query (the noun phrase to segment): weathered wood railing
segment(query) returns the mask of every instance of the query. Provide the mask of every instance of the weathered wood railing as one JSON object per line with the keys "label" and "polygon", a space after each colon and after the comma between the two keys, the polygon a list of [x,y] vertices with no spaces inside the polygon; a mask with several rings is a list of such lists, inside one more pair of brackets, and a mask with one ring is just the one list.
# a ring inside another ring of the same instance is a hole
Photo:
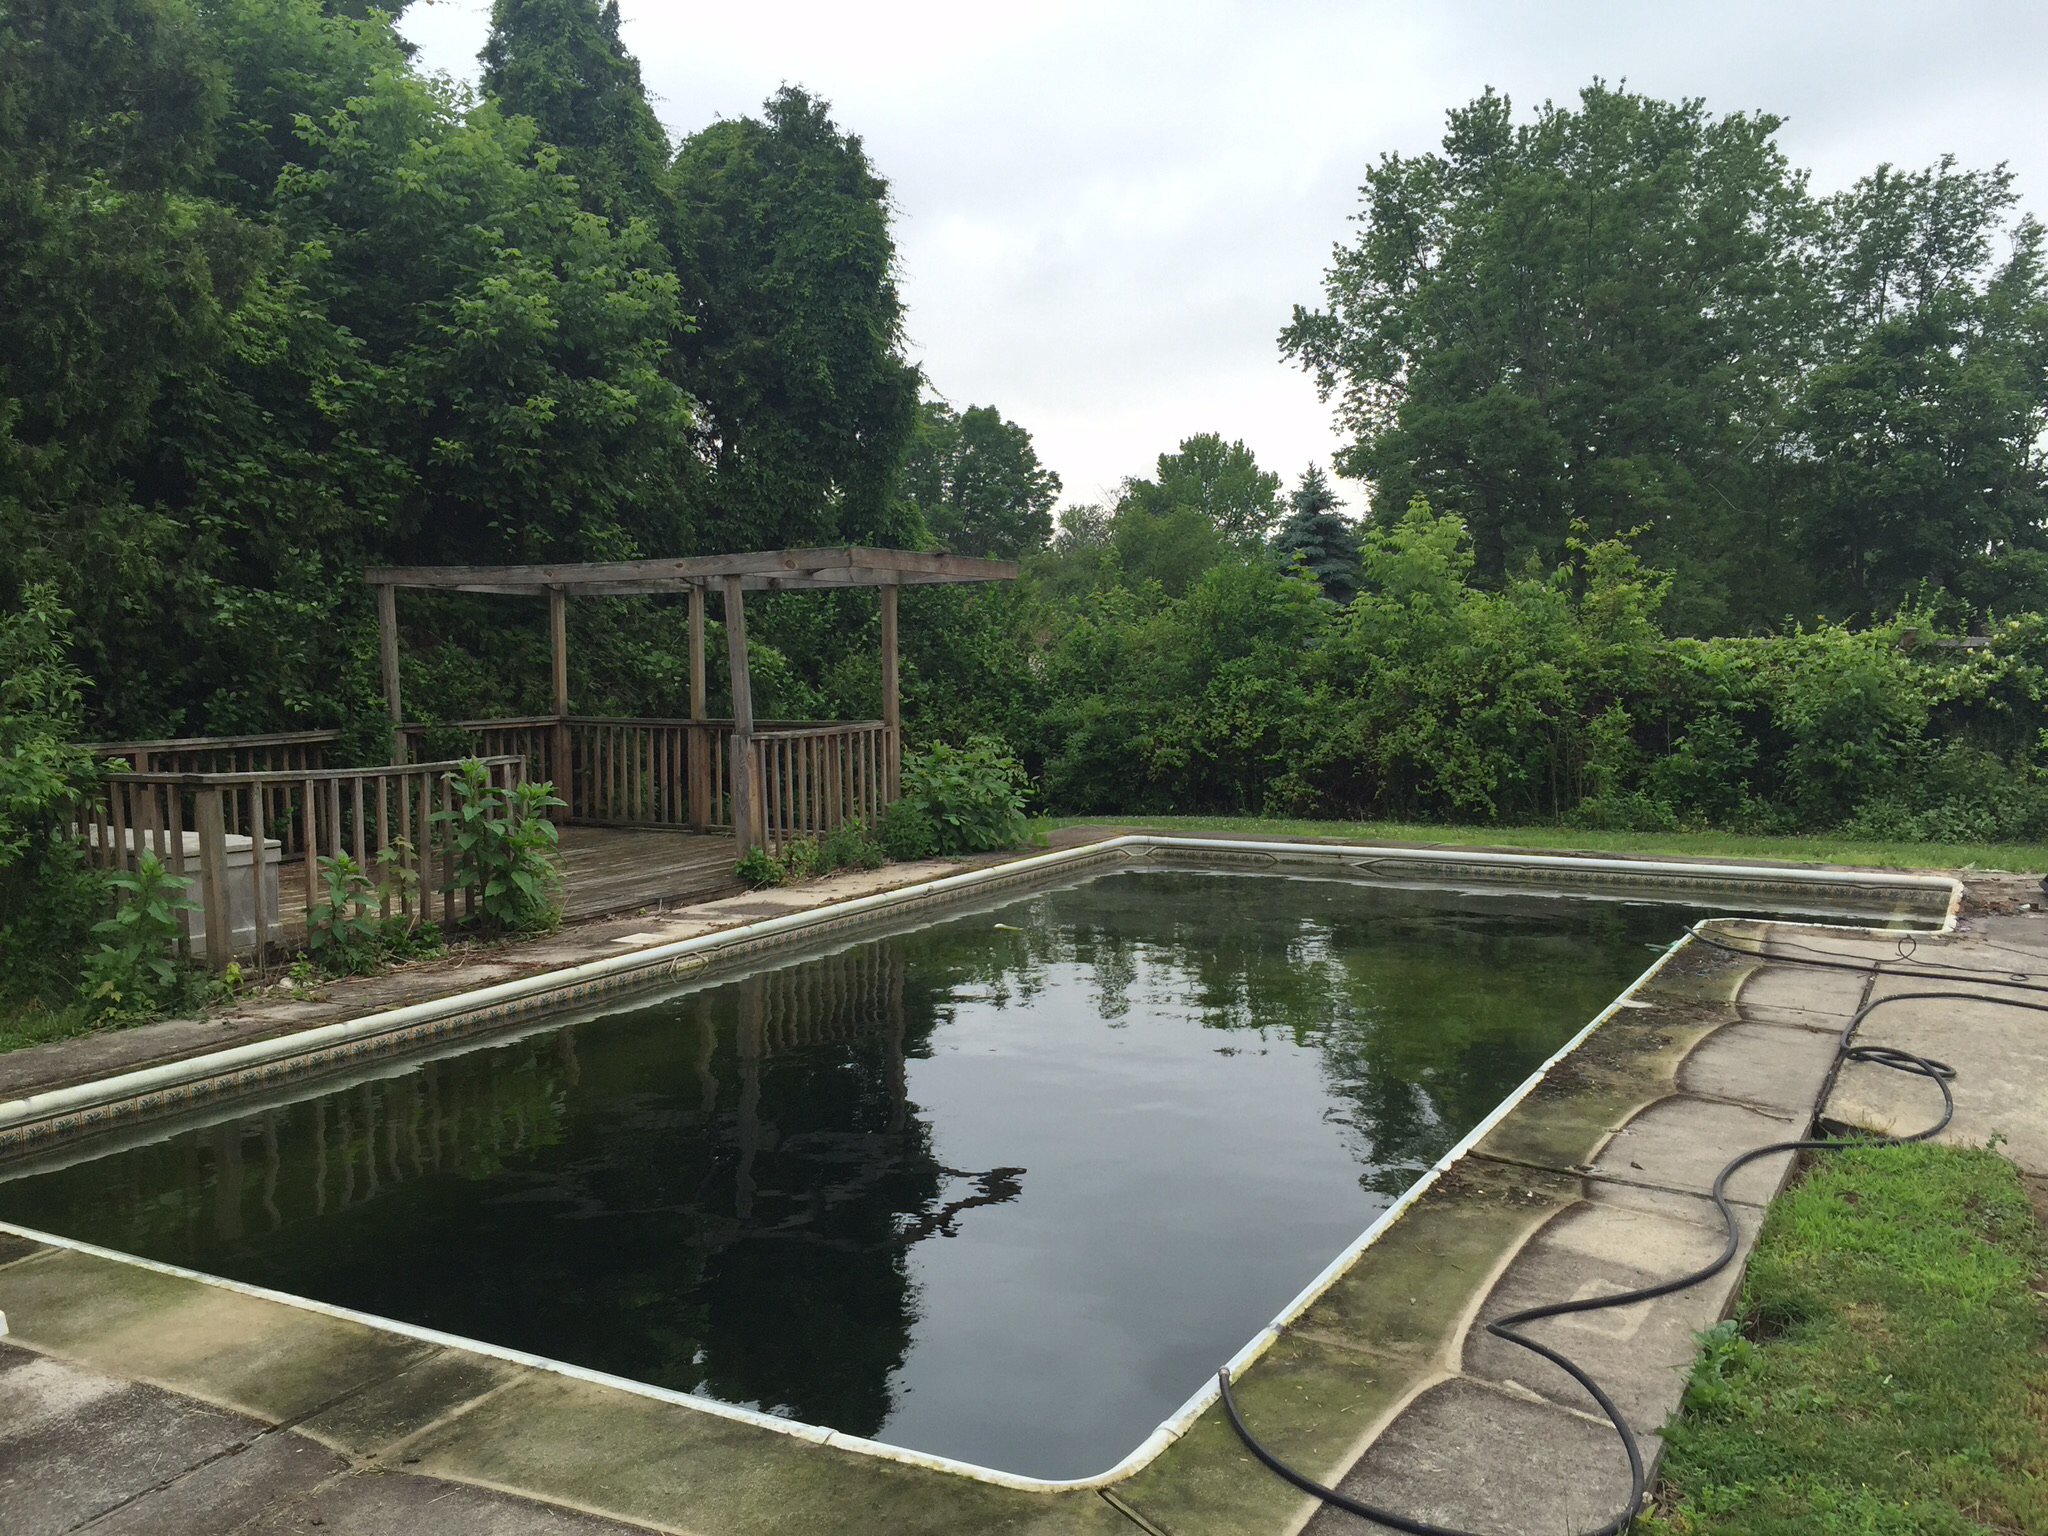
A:
{"label": "weathered wood railing", "polygon": [[[530,777],[548,779],[566,803],[562,818],[574,824],[732,832],[733,721],[533,716],[456,722],[439,728],[410,723],[401,728],[408,757],[424,752],[435,731],[460,731],[474,751],[523,757]],[[751,754],[755,842],[777,850],[794,838],[826,832],[855,817],[872,826],[887,803],[890,732],[882,722],[815,722],[757,721]]]}
{"label": "weathered wood railing", "polygon": [[[134,869],[143,850],[153,851],[168,870],[192,882],[187,893],[198,909],[181,914],[185,948],[219,972],[238,956],[265,963],[275,954],[297,951],[306,939],[312,909],[325,894],[319,861],[346,853],[383,892],[378,898],[379,915],[399,913],[427,921],[451,920],[474,893],[456,894],[451,843],[433,815],[453,808],[458,762],[454,760],[397,766],[232,772],[110,772],[79,833],[89,861],[101,867]],[[482,759],[494,786],[510,789],[527,779],[527,761],[514,754]]]}
{"label": "weathered wood railing", "polygon": [[884,787],[888,760],[888,728],[880,722],[857,722],[790,727],[774,726],[758,730],[751,740],[756,834],[751,840],[778,854],[796,839],[823,835],[856,818],[872,829],[886,804]]}
{"label": "weathered wood railing", "polygon": [[87,744],[96,759],[121,758],[136,772],[201,773],[320,769],[324,766],[325,750],[339,740],[341,732],[334,730],[313,730],[262,735],[136,740]]}

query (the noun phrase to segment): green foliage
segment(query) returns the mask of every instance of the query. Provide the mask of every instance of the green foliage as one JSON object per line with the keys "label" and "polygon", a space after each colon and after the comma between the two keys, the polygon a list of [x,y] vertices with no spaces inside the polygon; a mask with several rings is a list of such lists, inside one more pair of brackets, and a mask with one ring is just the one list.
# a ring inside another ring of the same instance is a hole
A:
{"label": "green foliage", "polygon": [[789,874],[784,863],[759,846],[753,846],[736,862],[734,871],[736,878],[752,889],[762,889],[780,885],[786,882]]}
{"label": "green foliage", "polygon": [[93,931],[103,942],[86,960],[80,992],[97,1015],[124,1021],[141,1021],[196,995],[196,972],[179,959],[180,913],[198,907],[185,895],[191,881],[169,873],[154,852],[146,849],[139,855],[135,871],[117,871],[106,878],[120,896],[114,915],[94,925]]}
{"label": "green foliage", "polygon": [[345,853],[319,859],[320,895],[308,912],[308,954],[326,975],[341,976],[370,973],[386,962],[436,953],[441,948],[439,929],[399,913],[383,917],[382,907],[416,898],[418,876],[403,866],[410,850],[400,838],[379,854],[383,877],[374,883],[353,857]]}
{"label": "green foliage", "polygon": [[563,152],[563,168],[576,178],[585,206],[620,227],[635,218],[655,217],[666,198],[667,139],[644,94],[638,63],[622,45],[618,0],[494,0],[491,32],[481,54],[483,90],[508,112],[533,118],[543,138]]}
{"label": "green foliage", "polygon": [[921,800],[901,799],[886,809],[878,823],[877,836],[880,847],[889,860],[895,862],[912,862],[937,857],[940,847],[940,831],[932,812]]}
{"label": "green foliage", "polygon": [[818,840],[817,860],[820,871],[830,871],[843,868],[866,869],[878,868],[885,861],[883,852],[860,818],[851,818],[826,834]]}
{"label": "green foliage", "polygon": [[2048,1518],[2048,1434],[2036,1409],[2048,1382],[2042,1351],[2043,1322],[2031,1280],[2047,1256],[2016,1170],[1992,1151],[1923,1145],[1822,1154],[1803,1182],[1772,1205],[1749,1267],[1736,1318],[1704,1333],[1680,1414],[1663,1432],[1668,1446],[1660,1513],[1640,1522],[1642,1530],[1680,1536],[1759,1531],[1812,1532],[1816,1536],[2040,1529]]}
{"label": "green foliage", "polygon": [[873,869],[884,863],[883,849],[869,835],[864,823],[856,817],[819,837],[800,837],[790,842],[777,856],[755,845],[734,866],[735,877],[752,889],[762,889],[824,876],[842,868]]}
{"label": "green foliage", "polygon": [[824,102],[786,85],[766,102],[762,117],[724,119],[686,138],[673,163],[678,268],[697,328],[682,340],[690,386],[702,409],[700,448],[710,464],[707,506],[716,508],[716,548],[753,549],[837,543],[902,544],[920,534],[891,493],[917,422],[919,373],[901,357],[903,306],[894,280],[895,248],[888,226],[887,183],[871,166],[859,137],[839,130]]}
{"label": "green foliage", "polygon": [[51,1003],[72,987],[95,921],[104,915],[107,893],[103,878],[88,868],[68,828],[94,790],[97,766],[88,752],[74,744],[79,727],[84,679],[67,655],[63,637],[70,616],[47,583],[26,589],[19,612],[0,615],[0,1004],[38,998]]}
{"label": "green foliage", "polygon": [[507,932],[532,931],[552,926],[557,920],[561,871],[554,854],[559,834],[546,812],[565,803],[553,795],[551,783],[525,782],[508,791],[492,783],[488,768],[474,758],[463,761],[452,785],[454,804],[450,810],[434,813],[433,822],[442,826],[455,857],[454,889],[473,892],[484,924]]}
{"label": "green foliage", "polygon": [[894,858],[896,846],[911,841],[908,822],[901,829],[893,825],[903,805],[915,806],[929,822],[932,854],[950,855],[1010,849],[1024,843],[1030,828],[1024,814],[1029,780],[1021,764],[997,740],[976,736],[959,748],[941,742],[902,756],[902,798],[885,819],[882,842]]}
{"label": "green foliage", "polygon": [[1304,570],[1317,581],[1325,596],[1342,606],[1348,604],[1358,592],[1360,579],[1359,548],[1356,531],[1335,510],[1341,504],[1321,467],[1311,464],[1288,499],[1289,514],[1273,536],[1272,549],[1283,562],[1300,561]]}
{"label": "green foliage", "polygon": [[1391,524],[1418,494],[1468,522],[1481,584],[1503,589],[1531,558],[1555,565],[1577,520],[1598,540],[1644,530],[1644,554],[1675,572],[1672,619],[1688,633],[1775,623],[1789,610],[1861,618],[1890,612],[1928,580],[1980,608],[2038,606],[2048,560],[2039,436],[2048,419],[2048,283],[2038,223],[2014,217],[2010,174],[1879,170],[1846,195],[1817,201],[1774,142],[1780,120],[1765,113],[1711,116],[1698,101],[1669,103],[1594,83],[1573,107],[1547,104],[1521,124],[1493,91],[1452,113],[1440,153],[1384,156],[1367,171],[1360,234],[1327,271],[1322,309],[1297,309],[1281,345],[1311,373],[1353,440],[1338,468],[1375,486],[1374,517]]}
{"label": "green foliage", "polygon": [[1315,585],[1266,561],[1224,555],[1178,599],[1099,566],[1068,588],[1081,549],[1055,547],[1032,566],[1030,630],[1043,636],[1039,708],[1017,737],[1041,768],[1047,802],[1062,813],[1239,813],[1570,825],[1622,831],[1848,831],[1885,841],[1919,835],[1948,842],[2028,841],[2048,830],[2048,761],[2037,723],[2048,709],[2048,631],[2038,619],[2009,622],[1973,651],[1906,644],[1936,625],[1916,615],[1874,630],[1822,623],[1760,638],[1670,639],[1657,622],[1667,578],[1643,566],[1627,543],[1568,533],[1564,560],[1550,570],[1532,566],[1496,591],[1477,582],[1475,551],[1462,523],[1418,500],[1400,521],[1364,530],[1359,595],[1343,610],[1320,600]]}
{"label": "green foliage", "polygon": [[1044,545],[1053,533],[1052,510],[1061,490],[1061,477],[1041,465],[1026,429],[1003,418],[993,406],[971,407],[958,414],[942,401],[928,400],[921,406],[917,431],[908,448],[899,491],[915,507],[932,536],[954,553],[1012,559]]}

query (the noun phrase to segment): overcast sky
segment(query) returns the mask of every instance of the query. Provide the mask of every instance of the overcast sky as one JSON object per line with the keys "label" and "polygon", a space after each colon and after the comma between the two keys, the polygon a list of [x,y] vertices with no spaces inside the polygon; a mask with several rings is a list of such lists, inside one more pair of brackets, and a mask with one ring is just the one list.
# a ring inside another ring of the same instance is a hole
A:
{"label": "overcast sky", "polygon": [[[1281,361],[1274,340],[1296,302],[1314,303],[1332,242],[1346,238],[1364,168],[1381,153],[1435,148],[1447,109],[1494,85],[1523,110],[1601,77],[1664,97],[1701,96],[1714,111],[1766,109],[1788,119],[1779,142],[1823,191],[1847,184],[1881,161],[1917,167],[1948,151],[1970,166],[2010,161],[2028,207],[2048,208],[2048,4],[1959,0],[1737,3],[1449,3],[1087,4],[729,3],[623,0],[626,42],[639,58],[655,109],[676,138],[716,118],[747,114],[785,80],[824,96],[892,184],[912,351],[935,390],[956,405],[993,404],[1028,428],[1072,500],[1092,500],[1195,431],[1241,437],[1290,480],[1337,444],[1308,379]],[[401,22],[426,67],[474,80],[490,0],[418,2]]]}

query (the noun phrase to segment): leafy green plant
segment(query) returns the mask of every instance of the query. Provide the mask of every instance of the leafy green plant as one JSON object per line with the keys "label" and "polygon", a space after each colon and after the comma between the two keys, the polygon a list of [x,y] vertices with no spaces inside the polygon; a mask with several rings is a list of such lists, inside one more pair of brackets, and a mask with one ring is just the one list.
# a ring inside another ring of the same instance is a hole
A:
{"label": "leafy green plant", "polygon": [[0,616],[0,1004],[38,1000],[46,1007],[62,1005],[93,942],[94,924],[106,914],[109,892],[105,877],[87,865],[70,827],[79,809],[93,795],[98,767],[89,751],[77,745],[85,678],[69,659],[68,632],[72,617],[49,584],[33,584],[22,590],[20,611]]}
{"label": "leafy green plant", "polygon": [[734,869],[735,876],[751,889],[763,889],[781,885],[787,881],[788,873],[782,861],[759,846],[752,846],[736,863]]}
{"label": "leafy green plant", "polygon": [[800,881],[810,879],[827,871],[828,867],[821,860],[819,842],[813,837],[801,837],[793,840],[784,848],[780,860],[788,881]]}
{"label": "leafy green plant", "polygon": [[900,799],[885,810],[878,824],[877,837],[882,850],[892,862],[912,862],[933,857],[937,854],[939,845],[938,829],[930,810],[920,800]]}
{"label": "leafy green plant", "polygon": [[317,965],[329,975],[360,974],[375,968],[381,957],[381,922],[371,908],[378,898],[378,891],[354,856],[344,852],[317,860],[322,895],[308,910],[307,949]]}
{"label": "leafy green plant", "polygon": [[553,795],[551,783],[529,781],[508,792],[492,784],[488,769],[473,757],[462,762],[453,783],[453,809],[434,814],[433,822],[444,825],[455,854],[454,889],[474,892],[485,923],[507,931],[531,931],[551,926],[558,918],[558,895],[563,875],[554,854],[559,835],[545,813],[565,803]]}
{"label": "leafy green plant", "polygon": [[[960,747],[938,742],[921,752],[904,753],[902,772],[903,793],[898,806],[892,806],[887,820],[895,822],[903,804],[916,805],[929,821],[932,853],[944,855],[1003,850],[1021,845],[1030,833],[1024,810],[1029,780],[1021,764],[997,739],[979,734]],[[901,847],[923,842],[923,832],[912,819],[888,828],[884,837]],[[914,819],[918,812],[902,813]]]}
{"label": "leafy green plant", "polygon": [[883,852],[869,832],[864,821],[853,817],[818,840],[818,867],[822,873],[843,868],[870,869],[879,867],[885,860]]}
{"label": "leafy green plant", "polygon": [[85,962],[81,993],[99,1015],[131,1021],[149,1018],[190,992],[194,972],[178,959],[179,912],[198,908],[185,894],[191,882],[168,871],[152,850],[141,852],[135,871],[116,871],[107,881],[120,894],[116,913],[93,927],[104,942]]}

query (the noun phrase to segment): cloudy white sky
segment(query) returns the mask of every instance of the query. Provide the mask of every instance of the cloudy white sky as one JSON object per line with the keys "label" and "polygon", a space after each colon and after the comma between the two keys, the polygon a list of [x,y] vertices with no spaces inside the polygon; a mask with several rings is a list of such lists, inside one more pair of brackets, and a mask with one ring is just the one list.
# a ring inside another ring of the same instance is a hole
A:
{"label": "cloudy white sky", "polygon": [[[1023,7],[898,2],[689,4],[624,0],[625,35],[672,136],[752,110],[784,80],[824,96],[892,183],[913,352],[936,390],[957,405],[992,404],[1028,427],[1073,500],[1090,500],[1194,431],[1241,437],[1289,479],[1337,444],[1309,381],[1281,361],[1273,338],[1296,302],[1314,302],[1331,244],[1345,236],[1364,167],[1380,153],[1434,148],[1446,109],[1495,85],[1522,107],[1571,96],[1594,75],[1667,97],[1702,96],[1715,111],[1765,108],[1787,119],[1780,142],[1823,190],[1849,183],[1880,161],[1919,166],[1948,151],[1971,165],[2011,161],[2029,207],[2048,210],[2048,7],[2037,0],[1809,0],[1597,3],[1581,0],[1223,4],[1045,0]],[[401,23],[428,67],[473,80],[490,0],[434,0],[413,6]]]}

